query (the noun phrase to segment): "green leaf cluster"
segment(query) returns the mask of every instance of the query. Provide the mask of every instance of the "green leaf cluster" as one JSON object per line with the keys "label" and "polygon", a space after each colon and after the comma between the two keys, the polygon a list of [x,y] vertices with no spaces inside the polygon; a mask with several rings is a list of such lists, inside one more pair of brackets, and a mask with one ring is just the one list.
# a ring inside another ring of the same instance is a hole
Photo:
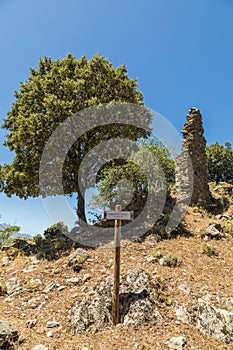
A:
{"label": "green leaf cluster", "polygon": [[230,142],[226,142],[224,146],[219,144],[217,141],[216,143],[209,146],[207,146],[206,150],[208,161],[208,177],[210,181],[218,183],[221,182],[226,182],[232,184],[233,182],[233,150]]}
{"label": "green leaf cluster", "polygon": [[18,233],[20,231],[20,227],[18,226],[13,226],[5,224],[1,224],[0,227],[0,248],[6,244],[10,243],[13,235],[16,233]]}
{"label": "green leaf cluster", "polygon": [[[118,159],[110,162],[101,170],[98,177],[99,181],[97,187],[99,192],[97,195],[93,195],[90,205],[94,208],[99,208],[112,207],[119,199],[120,193],[121,195],[120,201],[124,207],[127,203],[135,194],[139,196],[146,196],[148,189],[148,174],[152,174],[150,179],[153,184],[153,180],[157,182],[161,180],[161,188],[165,185],[168,190],[170,190],[175,181],[175,162],[171,155],[170,151],[159,141],[155,141],[152,136],[148,139],[140,142],[138,151],[132,154],[129,160]],[[156,174],[156,178],[153,179],[153,174]],[[165,184],[163,183],[165,179]]]}

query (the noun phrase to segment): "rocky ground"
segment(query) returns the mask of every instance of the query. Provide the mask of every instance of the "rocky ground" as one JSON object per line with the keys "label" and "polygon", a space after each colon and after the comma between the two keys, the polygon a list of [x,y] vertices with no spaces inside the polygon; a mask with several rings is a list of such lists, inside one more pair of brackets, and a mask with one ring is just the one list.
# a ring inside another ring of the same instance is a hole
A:
{"label": "rocky ground", "polygon": [[[35,255],[25,256],[19,252],[13,256],[9,251],[2,252],[0,258],[0,301],[1,305],[0,316],[0,349],[47,350],[56,349],[83,350],[156,349],[160,350],[171,349],[194,349],[198,350],[233,349],[233,244],[233,209],[231,205],[224,215],[211,215],[202,209],[190,208],[187,213],[184,222],[190,236],[179,235],[175,238],[157,241],[153,235],[148,237],[141,243],[124,242],[121,251],[121,322],[115,327],[111,322],[111,296],[114,252],[112,248],[103,247],[95,250],[74,249],[53,260],[44,258],[38,259]],[[8,331],[12,336],[12,341],[5,342]]]}

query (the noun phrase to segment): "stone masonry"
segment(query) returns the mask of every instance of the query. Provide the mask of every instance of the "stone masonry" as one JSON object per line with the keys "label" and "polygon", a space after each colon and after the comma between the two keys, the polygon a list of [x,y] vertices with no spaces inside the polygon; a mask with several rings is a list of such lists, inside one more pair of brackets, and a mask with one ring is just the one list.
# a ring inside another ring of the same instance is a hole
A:
{"label": "stone masonry", "polygon": [[190,205],[199,205],[205,207],[211,202],[211,197],[208,184],[208,171],[206,151],[206,140],[204,136],[204,131],[202,121],[202,116],[198,108],[191,108],[187,117],[187,120],[182,131],[183,139],[182,151],[176,160],[176,180],[177,196],[181,201],[190,197]]}

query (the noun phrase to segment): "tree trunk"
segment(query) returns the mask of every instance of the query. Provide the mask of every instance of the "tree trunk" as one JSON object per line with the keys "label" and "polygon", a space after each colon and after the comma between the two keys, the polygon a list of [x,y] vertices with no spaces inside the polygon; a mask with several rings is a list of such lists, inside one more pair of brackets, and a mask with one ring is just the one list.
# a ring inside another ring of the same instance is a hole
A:
{"label": "tree trunk", "polygon": [[77,200],[78,198],[77,212],[78,218],[84,221],[85,222],[87,222],[85,212],[85,200],[82,195],[80,189],[78,185],[77,188],[78,186],[77,190],[78,196]]}

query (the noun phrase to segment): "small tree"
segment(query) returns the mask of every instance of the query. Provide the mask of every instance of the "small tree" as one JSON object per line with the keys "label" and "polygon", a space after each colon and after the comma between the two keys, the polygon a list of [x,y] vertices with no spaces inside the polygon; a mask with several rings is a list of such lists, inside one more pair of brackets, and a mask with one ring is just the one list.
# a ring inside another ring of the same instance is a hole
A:
{"label": "small tree", "polygon": [[3,223],[4,224],[0,224],[0,248],[6,244],[10,243],[13,235],[19,232],[20,231],[20,227],[18,226],[13,226]]}
{"label": "small tree", "polygon": [[206,149],[208,161],[208,177],[210,181],[215,182],[217,183],[223,181],[221,182],[233,183],[233,150],[230,142],[225,142],[225,146],[221,145],[217,142],[216,143],[209,146],[208,145]]}
{"label": "small tree", "polygon": [[59,222],[51,226],[44,231],[44,235],[45,239],[46,239],[50,241],[54,241],[59,240],[64,241],[68,241],[68,237],[62,232],[64,232],[68,233],[68,229],[66,225],[63,224],[65,223]]}
{"label": "small tree", "polygon": [[170,190],[175,181],[175,162],[171,155],[170,151],[159,141],[155,141],[152,137],[147,140],[142,141],[139,146],[139,150],[127,161],[119,159],[106,164],[104,168],[99,173],[98,180],[99,178],[98,187],[99,193],[92,196],[91,206],[94,208],[99,208],[107,206],[111,207],[121,193],[122,198],[120,199],[122,205],[127,204],[128,200],[132,199],[132,196],[139,198],[147,196],[148,187],[147,174],[155,174],[158,176],[155,180],[159,188],[158,180],[161,182],[161,187],[165,185],[169,191]]}

